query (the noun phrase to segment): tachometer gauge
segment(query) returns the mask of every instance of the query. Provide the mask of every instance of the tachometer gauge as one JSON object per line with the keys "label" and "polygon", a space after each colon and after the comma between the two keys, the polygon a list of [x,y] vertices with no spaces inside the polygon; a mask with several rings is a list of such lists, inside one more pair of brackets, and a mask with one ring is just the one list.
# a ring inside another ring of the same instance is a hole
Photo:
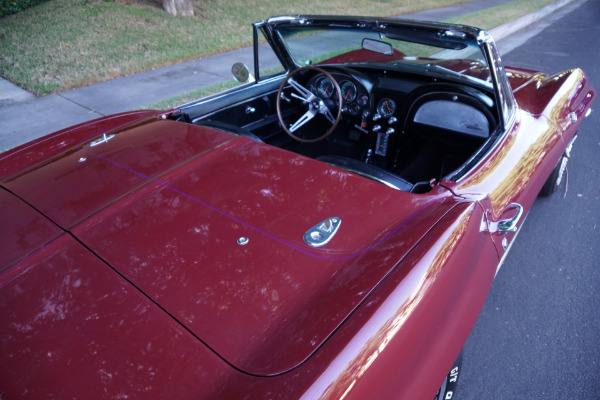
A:
{"label": "tachometer gauge", "polygon": [[325,98],[330,98],[333,94],[335,89],[334,86],[333,82],[328,78],[323,78],[318,82],[317,87],[317,91],[319,96]]}
{"label": "tachometer gauge", "polygon": [[395,113],[396,109],[396,104],[394,100],[387,98],[383,98],[383,99],[379,101],[377,108],[378,113],[383,117],[387,118],[392,116]]}
{"label": "tachometer gauge", "polygon": [[347,81],[342,84],[341,88],[341,92],[342,96],[344,102],[349,103],[355,100],[357,95],[357,89],[354,83],[350,82],[351,81]]}

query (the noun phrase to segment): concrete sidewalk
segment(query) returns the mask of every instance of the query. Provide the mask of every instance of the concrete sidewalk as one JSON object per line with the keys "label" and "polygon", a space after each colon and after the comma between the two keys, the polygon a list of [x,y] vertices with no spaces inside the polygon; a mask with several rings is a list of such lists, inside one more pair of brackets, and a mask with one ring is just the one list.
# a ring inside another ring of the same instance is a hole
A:
{"label": "concrete sidewalk", "polygon": [[[240,61],[252,66],[252,48],[244,48],[140,73],[39,98],[0,78],[0,151],[6,150],[66,127],[110,114],[144,107],[152,103],[231,79],[230,68],[233,63]],[[533,13],[491,30],[491,34],[499,44],[502,54],[506,53],[523,41],[527,37],[526,33],[520,33],[518,39],[509,40],[510,35],[569,5],[574,7],[588,0],[560,0]],[[515,0],[473,0],[465,3],[403,15],[399,18],[439,21],[460,16],[510,2]]]}

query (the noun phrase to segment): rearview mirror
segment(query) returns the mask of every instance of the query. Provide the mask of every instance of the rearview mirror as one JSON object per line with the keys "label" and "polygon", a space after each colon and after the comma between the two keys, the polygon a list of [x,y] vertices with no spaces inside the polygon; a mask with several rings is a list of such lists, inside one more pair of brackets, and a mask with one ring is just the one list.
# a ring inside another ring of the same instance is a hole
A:
{"label": "rearview mirror", "polygon": [[368,38],[364,38],[362,42],[362,47],[363,49],[390,56],[393,55],[393,49],[392,44]]}

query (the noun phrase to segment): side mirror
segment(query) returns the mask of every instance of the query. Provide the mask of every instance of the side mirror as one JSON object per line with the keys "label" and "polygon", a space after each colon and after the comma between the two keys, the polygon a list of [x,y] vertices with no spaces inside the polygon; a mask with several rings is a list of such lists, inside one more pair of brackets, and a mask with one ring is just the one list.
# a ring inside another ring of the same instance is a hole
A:
{"label": "side mirror", "polygon": [[235,80],[241,83],[254,82],[255,78],[251,75],[249,69],[244,63],[238,62],[232,65],[231,71],[233,76]]}

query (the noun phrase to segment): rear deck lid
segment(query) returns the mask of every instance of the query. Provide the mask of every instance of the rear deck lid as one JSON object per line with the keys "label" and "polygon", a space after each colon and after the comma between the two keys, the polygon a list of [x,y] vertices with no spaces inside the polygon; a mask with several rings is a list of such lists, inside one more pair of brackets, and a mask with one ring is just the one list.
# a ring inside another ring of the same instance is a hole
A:
{"label": "rear deck lid", "polygon": [[[447,191],[425,196],[409,194],[311,159],[251,140],[175,122],[161,121],[119,135],[100,146],[77,149],[84,153],[87,161],[77,164],[78,154],[68,155],[76,165],[89,165],[90,171],[60,168],[34,172],[60,186],[67,175],[70,189],[62,194],[62,207],[57,194],[34,196],[36,183],[33,175],[25,174],[29,196],[55,219],[67,225],[74,235],[225,360],[238,369],[257,375],[274,375],[290,370],[311,356],[390,271],[456,201]],[[341,224],[335,235],[326,245],[316,248],[305,243],[303,236],[311,227],[331,217],[340,218]],[[81,193],[88,189],[92,178],[102,184],[96,195]],[[189,150],[176,144],[195,135],[196,148]],[[132,145],[128,134],[139,138],[140,144]],[[10,184],[17,190],[21,182],[15,177]],[[153,142],[167,143],[168,147],[154,147]]]}

